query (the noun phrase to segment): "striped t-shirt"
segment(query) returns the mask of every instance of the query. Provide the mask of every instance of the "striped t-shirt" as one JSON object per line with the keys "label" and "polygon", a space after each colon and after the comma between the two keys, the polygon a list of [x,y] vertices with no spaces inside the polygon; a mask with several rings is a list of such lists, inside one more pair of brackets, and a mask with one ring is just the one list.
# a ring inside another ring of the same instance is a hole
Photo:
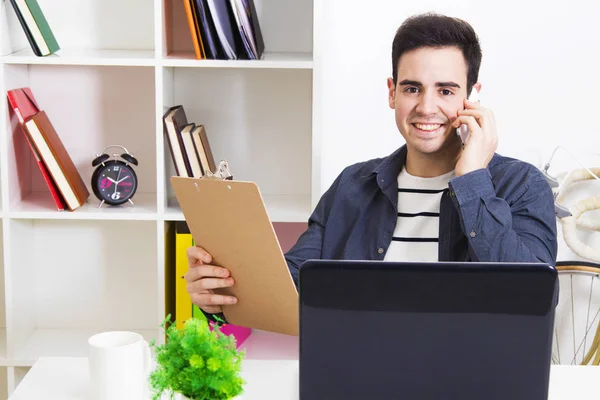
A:
{"label": "striped t-shirt", "polygon": [[410,175],[403,167],[398,177],[398,205],[397,222],[391,243],[386,253],[384,261],[438,261],[438,244],[440,203],[443,191],[448,188],[448,182],[454,175],[454,171],[432,178],[423,178]]}

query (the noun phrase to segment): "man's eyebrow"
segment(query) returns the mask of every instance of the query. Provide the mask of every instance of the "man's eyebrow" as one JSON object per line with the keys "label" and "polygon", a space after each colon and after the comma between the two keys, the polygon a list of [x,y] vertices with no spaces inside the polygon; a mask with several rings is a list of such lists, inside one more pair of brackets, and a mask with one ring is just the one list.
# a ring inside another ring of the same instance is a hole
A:
{"label": "man's eyebrow", "polygon": [[446,82],[436,82],[436,87],[451,87],[460,88],[460,84],[459,86],[457,83],[450,81]]}
{"label": "man's eyebrow", "polygon": [[[404,86],[415,86],[419,87],[423,86],[421,82],[413,80],[407,79],[405,79],[401,81],[400,80],[399,85]],[[446,81],[448,82],[436,82],[435,86],[438,87],[451,87],[460,88],[460,85],[456,83],[451,81]]]}
{"label": "man's eyebrow", "polygon": [[399,85],[405,86],[407,85],[414,86],[422,86],[422,83],[417,81],[406,79],[405,79],[401,81],[400,80]]}

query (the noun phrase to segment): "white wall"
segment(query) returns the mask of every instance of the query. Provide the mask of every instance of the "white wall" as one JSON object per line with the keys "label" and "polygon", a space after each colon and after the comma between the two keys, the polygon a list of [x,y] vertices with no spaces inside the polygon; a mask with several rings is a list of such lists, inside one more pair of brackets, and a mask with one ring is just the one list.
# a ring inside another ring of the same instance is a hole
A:
{"label": "white wall", "polygon": [[[325,0],[320,6],[321,18],[315,61],[316,96],[320,104],[315,130],[322,132],[320,192],[325,191],[343,168],[351,163],[389,154],[404,142],[394,123],[393,110],[388,108],[386,80],[391,74],[391,45],[395,31],[406,17],[420,12],[435,11],[465,19],[473,25],[481,40],[483,56],[480,78],[482,84],[481,103],[494,111],[499,135],[499,153],[522,159],[542,168],[556,146],[561,145],[576,153],[600,152],[600,127],[596,119],[600,105],[600,36],[597,19],[600,14],[600,3],[579,0],[566,2],[517,1],[489,2],[461,0],[422,0],[415,2],[392,0]],[[556,154],[552,169],[555,173],[577,166],[563,151]],[[575,258],[561,242],[558,259]],[[585,158],[587,165],[600,165],[600,156]],[[598,234],[592,233],[580,237],[593,241]],[[600,182],[593,182],[588,185],[600,190]]]}

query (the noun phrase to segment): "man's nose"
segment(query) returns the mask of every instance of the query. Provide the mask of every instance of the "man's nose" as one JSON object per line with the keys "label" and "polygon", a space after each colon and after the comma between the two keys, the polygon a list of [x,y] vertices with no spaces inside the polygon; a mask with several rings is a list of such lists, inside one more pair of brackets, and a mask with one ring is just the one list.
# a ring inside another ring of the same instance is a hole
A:
{"label": "man's nose", "polygon": [[438,109],[436,101],[435,94],[429,92],[425,92],[420,96],[416,111],[420,114],[427,115],[436,113]]}

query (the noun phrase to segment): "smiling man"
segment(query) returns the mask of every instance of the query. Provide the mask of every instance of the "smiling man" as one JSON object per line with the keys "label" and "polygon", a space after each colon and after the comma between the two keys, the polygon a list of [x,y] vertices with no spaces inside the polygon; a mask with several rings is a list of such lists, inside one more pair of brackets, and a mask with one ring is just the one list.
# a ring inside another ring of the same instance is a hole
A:
{"label": "smiling man", "polygon": [[[477,36],[470,25],[462,20],[436,14],[425,14],[409,18],[398,29],[392,44],[392,76],[387,80],[389,105],[395,112],[396,125],[407,143],[386,157],[361,162],[345,168],[322,197],[310,218],[308,228],[285,257],[297,286],[300,266],[308,259],[325,259],[410,261],[542,262],[555,265],[557,253],[556,223],[553,194],[542,173],[532,165],[496,154],[498,139],[493,112],[481,105],[467,101],[468,94],[481,88],[478,78],[482,55]],[[237,299],[212,293],[212,289],[235,284],[227,269],[210,265],[211,257],[200,247],[191,247],[188,251],[190,270],[186,276],[192,301],[207,313],[221,312],[221,304],[230,304]],[[470,135],[465,146],[455,131],[462,123],[467,125]]]}
{"label": "smiling man", "polygon": [[[429,13],[408,18],[398,29],[392,43],[392,75],[387,81],[389,106],[395,110],[396,125],[407,143],[387,157],[363,162],[347,167],[323,196],[310,219],[309,228],[285,256],[296,283],[299,268],[305,260],[313,258],[400,261],[432,261],[543,262],[555,265],[557,253],[556,224],[553,195],[542,173],[532,165],[496,154],[498,137],[493,112],[466,99],[472,90],[482,90],[478,77],[482,54],[477,35],[468,23],[460,19]],[[464,146],[456,130],[462,123],[467,125],[470,135]]]}

